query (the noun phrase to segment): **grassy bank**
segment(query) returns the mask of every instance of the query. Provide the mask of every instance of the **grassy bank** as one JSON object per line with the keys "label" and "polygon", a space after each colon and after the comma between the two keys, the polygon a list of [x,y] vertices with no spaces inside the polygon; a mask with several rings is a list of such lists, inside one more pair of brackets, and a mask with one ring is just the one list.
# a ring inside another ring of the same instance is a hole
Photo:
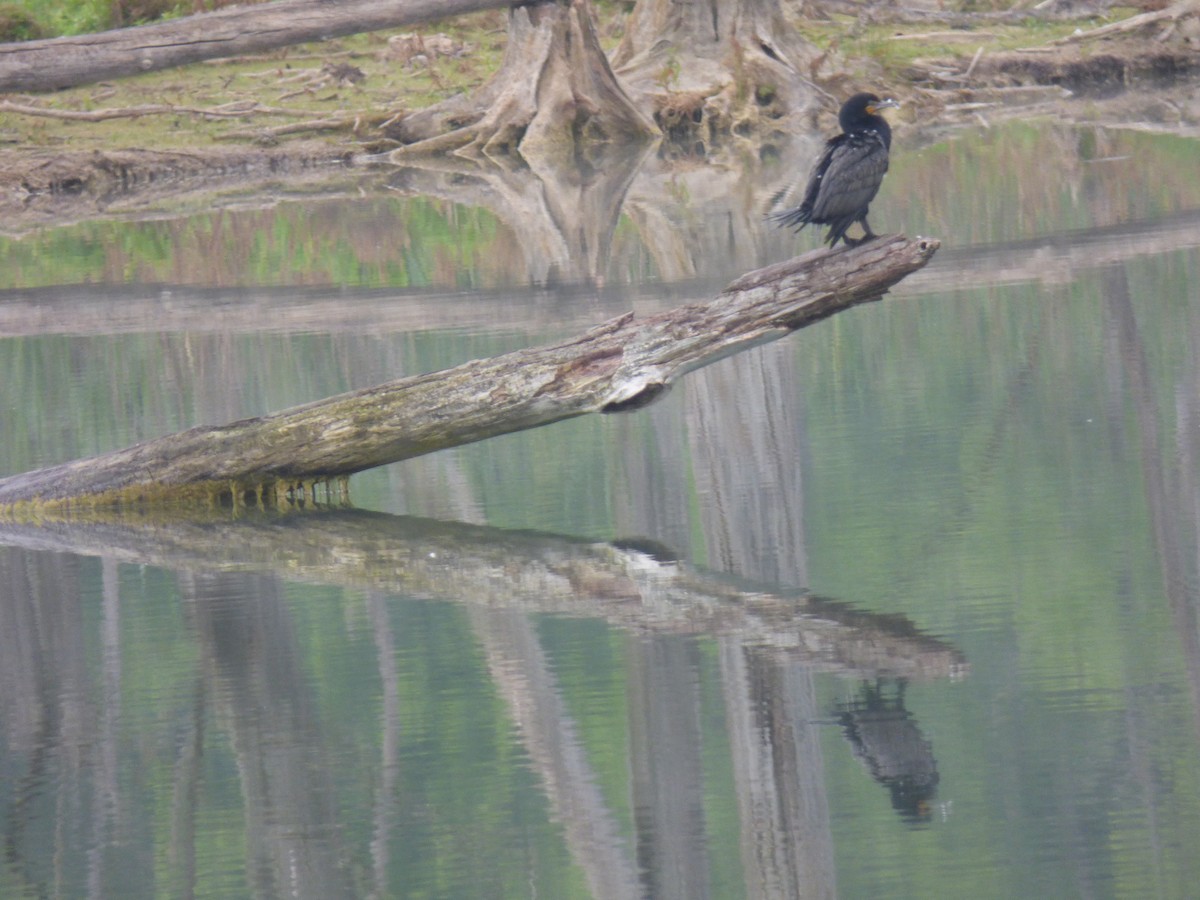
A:
{"label": "grassy bank", "polygon": [[[0,41],[26,40],[31,38],[82,34],[215,9],[232,4],[235,0],[58,0],[4,0],[0,5]],[[242,6],[266,0],[236,0]]]}

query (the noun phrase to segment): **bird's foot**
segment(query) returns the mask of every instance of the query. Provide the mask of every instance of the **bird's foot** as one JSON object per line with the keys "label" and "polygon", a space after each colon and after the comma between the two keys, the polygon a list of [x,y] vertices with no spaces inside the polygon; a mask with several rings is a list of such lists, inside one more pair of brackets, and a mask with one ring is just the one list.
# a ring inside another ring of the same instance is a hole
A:
{"label": "bird's foot", "polygon": [[858,238],[852,238],[848,236],[843,236],[844,243],[849,247],[857,247],[876,239],[880,236],[868,230],[864,235]]}

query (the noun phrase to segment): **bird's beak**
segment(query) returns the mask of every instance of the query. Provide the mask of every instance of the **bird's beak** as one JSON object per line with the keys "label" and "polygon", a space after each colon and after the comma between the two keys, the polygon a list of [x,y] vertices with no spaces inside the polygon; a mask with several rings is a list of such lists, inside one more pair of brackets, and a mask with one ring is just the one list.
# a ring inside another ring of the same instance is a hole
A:
{"label": "bird's beak", "polygon": [[875,114],[880,110],[890,108],[900,108],[900,103],[892,98],[888,98],[882,100],[867,107],[867,112],[871,114]]}

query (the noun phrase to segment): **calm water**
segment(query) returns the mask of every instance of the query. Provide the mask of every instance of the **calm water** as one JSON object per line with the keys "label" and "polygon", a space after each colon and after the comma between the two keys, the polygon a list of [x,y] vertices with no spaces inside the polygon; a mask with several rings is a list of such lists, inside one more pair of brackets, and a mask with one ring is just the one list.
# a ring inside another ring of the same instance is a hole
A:
{"label": "calm water", "polygon": [[[904,130],[872,225],[943,238],[940,256],[885,299],[693,374],[656,406],[630,415],[579,419],[368,472],[352,480],[353,510],[0,527],[0,897],[827,898],[1191,897],[1200,877],[1200,195],[1198,142],[1124,129],[1015,124],[930,142]],[[86,455],[204,422],[216,423],[572,334],[613,315],[709,298],[737,274],[814,244],[762,228],[768,198],[808,163],[720,173],[629,160],[548,186],[516,172],[497,180],[423,172],[357,172],[262,203],[243,190],[191,201],[187,217],[114,203],[101,220],[72,224],[52,209],[38,232],[0,240],[0,475]]]}

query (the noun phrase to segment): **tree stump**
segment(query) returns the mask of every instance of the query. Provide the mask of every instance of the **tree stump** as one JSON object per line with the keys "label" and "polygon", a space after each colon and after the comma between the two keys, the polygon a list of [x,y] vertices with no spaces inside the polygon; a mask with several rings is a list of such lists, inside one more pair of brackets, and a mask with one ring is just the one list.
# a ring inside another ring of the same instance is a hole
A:
{"label": "tree stump", "polygon": [[571,165],[587,144],[646,139],[657,132],[651,119],[634,105],[614,76],[596,36],[588,0],[552,0],[513,8],[508,15],[508,42],[501,67],[489,81],[469,95],[464,94],[402,118],[388,134],[407,145],[392,154],[399,163],[416,154],[452,151],[461,155],[494,158],[518,154],[533,166]]}
{"label": "tree stump", "polygon": [[787,119],[810,112],[820,92],[812,83],[811,72],[822,54],[803,37],[789,18],[797,18],[802,4],[796,0],[713,0],[702,4],[684,0],[639,0],[629,19],[622,41],[613,54],[612,66],[637,101],[652,112],[667,140],[691,155],[703,155],[732,136],[767,138],[788,132]]}

